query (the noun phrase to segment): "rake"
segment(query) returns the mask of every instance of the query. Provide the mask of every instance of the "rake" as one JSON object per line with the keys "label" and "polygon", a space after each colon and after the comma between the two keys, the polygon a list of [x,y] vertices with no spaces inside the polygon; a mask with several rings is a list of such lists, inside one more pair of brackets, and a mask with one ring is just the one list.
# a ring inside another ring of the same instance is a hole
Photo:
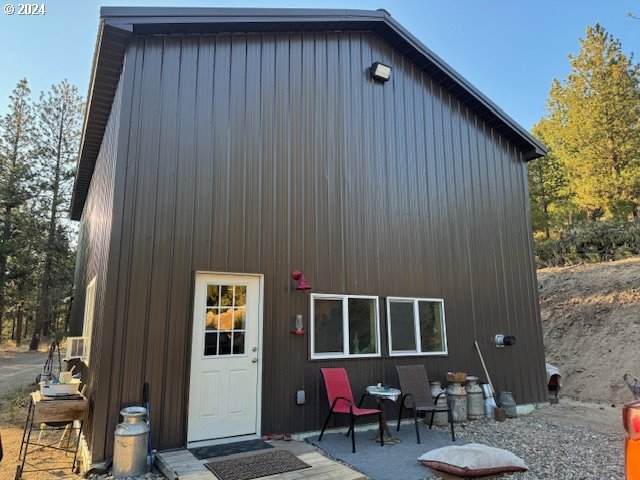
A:
{"label": "rake", "polygon": [[640,380],[634,378],[629,374],[625,374],[623,377],[624,380],[629,389],[630,389],[636,400],[640,400]]}

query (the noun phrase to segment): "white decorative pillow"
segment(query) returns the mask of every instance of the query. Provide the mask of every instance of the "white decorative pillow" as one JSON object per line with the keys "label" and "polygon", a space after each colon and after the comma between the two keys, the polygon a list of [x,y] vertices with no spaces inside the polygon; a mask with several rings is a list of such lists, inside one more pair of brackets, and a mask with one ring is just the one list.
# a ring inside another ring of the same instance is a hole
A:
{"label": "white decorative pillow", "polygon": [[464,477],[475,477],[510,472],[526,471],[528,468],[522,459],[509,451],[475,443],[465,445],[444,447],[429,451],[418,458],[421,463],[432,469]]}

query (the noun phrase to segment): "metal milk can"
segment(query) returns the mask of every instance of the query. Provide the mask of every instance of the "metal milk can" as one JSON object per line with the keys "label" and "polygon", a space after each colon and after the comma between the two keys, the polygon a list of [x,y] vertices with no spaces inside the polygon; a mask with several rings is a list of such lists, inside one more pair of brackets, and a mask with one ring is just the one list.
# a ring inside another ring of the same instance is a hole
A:
{"label": "metal milk can", "polygon": [[467,393],[467,405],[468,407],[467,416],[469,420],[475,420],[484,418],[485,414],[484,407],[483,393],[482,389],[478,384],[478,376],[468,376],[467,379],[465,388]]}
{"label": "metal milk can", "polygon": [[120,411],[123,421],[116,426],[115,433],[114,452],[112,474],[116,477],[127,477],[138,476],[146,474],[148,470],[147,459],[147,454],[149,429],[146,423],[147,410],[143,407],[134,406],[124,408]]}
{"label": "metal milk can", "polygon": [[[441,381],[429,381],[430,389],[433,400],[436,406],[447,406],[447,397],[445,389],[441,385]],[[436,425],[444,426],[448,425],[448,416],[447,412],[435,412],[434,417],[433,424]],[[430,421],[430,416],[428,415],[424,418],[427,423]],[[437,398],[440,393],[444,394]]]}
{"label": "metal milk can", "polygon": [[500,407],[504,408],[507,418],[516,418],[517,416],[516,403],[513,397],[511,392],[505,391],[501,391],[499,398]]}
{"label": "metal milk can", "polygon": [[467,422],[467,394],[465,389],[460,382],[452,382],[447,387],[446,391],[449,398],[452,417],[454,422]]}

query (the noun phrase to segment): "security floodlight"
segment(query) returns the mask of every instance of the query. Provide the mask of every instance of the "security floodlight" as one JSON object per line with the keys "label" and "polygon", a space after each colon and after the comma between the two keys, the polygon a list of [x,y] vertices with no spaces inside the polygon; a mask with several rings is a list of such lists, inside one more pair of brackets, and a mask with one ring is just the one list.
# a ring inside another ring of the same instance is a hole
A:
{"label": "security floodlight", "polygon": [[385,82],[390,79],[391,71],[391,67],[386,65],[379,62],[374,62],[370,68],[370,73],[372,78],[379,81]]}

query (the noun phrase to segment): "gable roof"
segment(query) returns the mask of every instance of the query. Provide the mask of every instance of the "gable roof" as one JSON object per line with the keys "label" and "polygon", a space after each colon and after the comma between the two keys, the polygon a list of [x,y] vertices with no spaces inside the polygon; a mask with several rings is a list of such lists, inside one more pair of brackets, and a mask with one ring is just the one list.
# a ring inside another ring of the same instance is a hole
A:
{"label": "gable roof", "polygon": [[71,219],[80,219],[123,65],[126,47],[133,36],[179,34],[295,32],[334,31],[369,31],[380,37],[426,73],[438,84],[480,117],[487,125],[496,130],[523,152],[527,161],[547,154],[546,147],[492,102],[445,62],[400,25],[385,10],[288,9],[197,8],[102,7],[101,16],[90,84],[71,207]]}

